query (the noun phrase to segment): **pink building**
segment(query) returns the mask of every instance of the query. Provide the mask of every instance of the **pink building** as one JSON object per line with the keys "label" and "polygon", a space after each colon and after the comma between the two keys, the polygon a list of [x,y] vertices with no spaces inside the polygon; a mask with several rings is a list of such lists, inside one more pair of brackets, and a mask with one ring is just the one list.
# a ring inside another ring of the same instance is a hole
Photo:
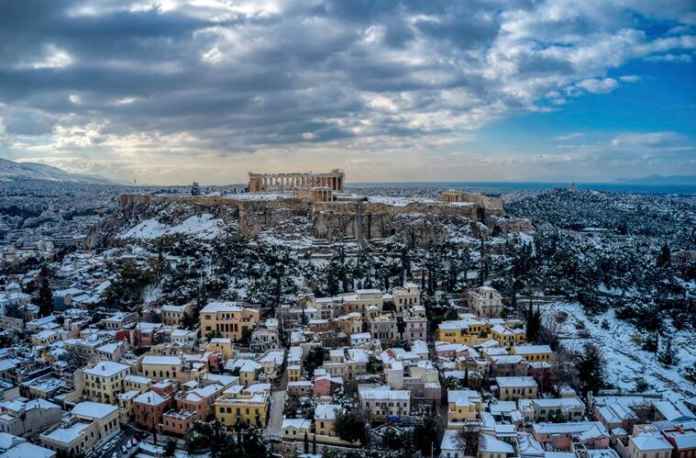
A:
{"label": "pink building", "polygon": [[589,448],[608,448],[610,436],[607,430],[600,422],[592,421],[584,421],[582,422],[554,423],[537,423],[533,424],[533,434],[535,439],[544,446],[550,444],[554,450],[571,450],[571,446],[574,441],[585,445]]}

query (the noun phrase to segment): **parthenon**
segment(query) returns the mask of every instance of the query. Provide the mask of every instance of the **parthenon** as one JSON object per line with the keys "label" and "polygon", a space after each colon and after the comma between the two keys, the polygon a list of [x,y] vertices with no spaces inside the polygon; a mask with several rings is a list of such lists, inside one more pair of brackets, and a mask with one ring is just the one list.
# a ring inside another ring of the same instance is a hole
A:
{"label": "parthenon", "polygon": [[344,187],[344,171],[335,169],[327,173],[288,173],[266,174],[249,172],[249,181],[248,188],[249,192],[264,192],[305,191],[317,187],[328,188],[333,191],[343,191]]}

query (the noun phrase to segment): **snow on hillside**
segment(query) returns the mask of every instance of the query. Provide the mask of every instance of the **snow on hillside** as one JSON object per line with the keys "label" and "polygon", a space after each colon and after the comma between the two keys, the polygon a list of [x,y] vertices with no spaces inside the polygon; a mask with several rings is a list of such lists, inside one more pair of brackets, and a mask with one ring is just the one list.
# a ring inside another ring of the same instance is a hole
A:
{"label": "snow on hillside", "polygon": [[561,345],[571,350],[582,351],[586,342],[594,342],[603,353],[607,362],[606,369],[608,382],[623,390],[635,390],[637,380],[643,378],[651,386],[651,390],[680,398],[692,397],[696,395],[696,386],[683,377],[682,369],[692,366],[696,360],[696,337],[693,332],[675,330],[672,334],[672,344],[680,362],[672,367],[666,367],[659,363],[655,353],[642,350],[639,344],[633,341],[632,336],[641,333],[632,325],[616,318],[613,310],[591,317],[586,315],[582,306],[578,304],[557,303],[544,306],[544,311],[550,318],[556,316],[560,311],[568,314],[567,320],[559,325],[558,333],[561,338]]}
{"label": "snow on hillside", "polygon": [[119,235],[118,238],[123,239],[135,239],[152,240],[167,235],[179,234],[188,235],[198,238],[208,240],[216,238],[221,232],[224,222],[220,219],[216,219],[210,214],[204,214],[190,217],[177,225],[171,226],[161,223],[155,219],[148,219],[143,221],[137,225]]}
{"label": "snow on hillside", "polygon": [[61,181],[79,183],[102,184],[111,183],[107,178],[84,175],[70,173],[56,167],[38,163],[21,162],[16,162],[4,159],[0,159],[0,180],[13,180],[18,178],[53,181]]}

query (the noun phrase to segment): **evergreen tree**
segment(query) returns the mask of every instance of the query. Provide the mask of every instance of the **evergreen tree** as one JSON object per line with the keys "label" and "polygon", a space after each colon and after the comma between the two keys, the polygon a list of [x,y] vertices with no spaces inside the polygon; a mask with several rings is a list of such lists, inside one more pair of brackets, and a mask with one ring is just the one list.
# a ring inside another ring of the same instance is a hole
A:
{"label": "evergreen tree", "polygon": [[584,352],[577,357],[576,367],[580,386],[579,387],[583,395],[587,395],[587,393],[595,393],[605,386],[605,361],[600,350],[596,345],[587,343],[584,348]]}
{"label": "evergreen tree", "polygon": [[542,327],[541,315],[540,308],[534,309],[530,299],[530,302],[526,314],[526,338],[529,343],[537,342],[540,336]]}
{"label": "evergreen tree", "polygon": [[45,265],[41,270],[39,275],[40,277],[40,284],[38,300],[39,310],[40,316],[44,317],[50,315],[53,311],[53,297],[49,282],[49,272]]}
{"label": "evergreen tree", "polygon": [[658,355],[658,359],[660,363],[666,366],[672,366],[678,364],[678,359],[672,345],[672,337],[666,337],[666,343],[662,351]]}
{"label": "evergreen tree", "polygon": [[665,243],[662,247],[659,255],[658,255],[656,263],[658,267],[663,268],[669,267],[671,264],[671,251],[668,245]]}
{"label": "evergreen tree", "polygon": [[423,456],[432,457],[439,455],[439,442],[438,440],[441,434],[441,427],[436,418],[431,416],[429,416],[424,419],[423,424],[415,426],[414,437],[415,447],[420,451]]}
{"label": "evergreen tree", "polygon": [[359,442],[364,445],[367,443],[367,421],[365,417],[362,413],[354,411],[347,412],[337,414],[335,425],[336,433],[340,438],[349,442]]}

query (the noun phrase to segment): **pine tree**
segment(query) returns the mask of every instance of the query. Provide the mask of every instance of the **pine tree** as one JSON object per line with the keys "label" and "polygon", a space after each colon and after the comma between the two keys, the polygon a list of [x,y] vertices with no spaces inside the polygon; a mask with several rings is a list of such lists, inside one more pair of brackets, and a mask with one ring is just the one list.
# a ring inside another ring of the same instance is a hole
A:
{"label": "pine tree", "polygon": [[588,393],[595,393],[605,386],[605,362],[600,350],[595,344],[587,344],[584,349],[584,353],[579,356],[576,364],[581,392],[585,395]]}
{"label": "pine tree", "polygon": [[526,338],[528,342],[532,343],[538,341],[541,331],[542,324],[541,321],[541,313],[539,309],[534,310],[531,301],[530,301],[526,315]]}
{"label": "pine tree", "polygon": [[666,338],[666,343],[663,350],[659,353],[658,358],[660,363],[666,366],[672,366],[678,364],[678,359],[674,350],[672,346],[672,340],[671,336]]}
{"label": "pine tree", "polygon": [[39,313],[42,317],[50,315],[53,311],[53,297],[49,282],[50,271],[44,265],[39,272],[39,283],[40,283],[38,299]]}
{"label": "pine tree", "polygon": [[658,267],[665,268],[671,266],[671,251],[668,245],[665,243],[662,247],[659,255],[658,255],[656,263]]}

